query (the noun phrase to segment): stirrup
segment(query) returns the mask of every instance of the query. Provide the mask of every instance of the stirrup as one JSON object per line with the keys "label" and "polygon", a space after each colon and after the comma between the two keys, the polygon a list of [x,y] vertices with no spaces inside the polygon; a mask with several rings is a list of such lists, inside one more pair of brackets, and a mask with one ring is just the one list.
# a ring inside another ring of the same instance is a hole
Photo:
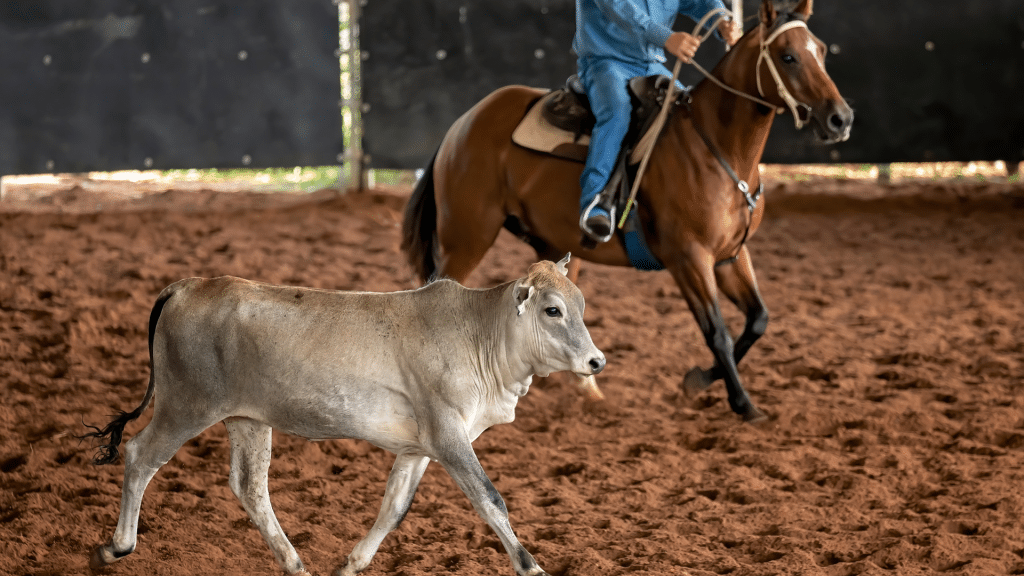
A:
{"label": "stirrup", "polygon": [[[614,234],[615,226],[615,205],[608,206],[600,205],[608,214],[608,230],[606,234],[599,234],[593,230],[587,221],[589,220],[593,209],[599,205],[603,199],[604,193],[595,195],[594,199],[581,215],[579,223],[580,228],[584,235],[584,240],[580,243],[586,248],[592,248],[596,247],[596,243],[603,243],[609,241]],[[588,238],[591,242],[585,242]],[[589,245],[593,243],[593,247]]]}

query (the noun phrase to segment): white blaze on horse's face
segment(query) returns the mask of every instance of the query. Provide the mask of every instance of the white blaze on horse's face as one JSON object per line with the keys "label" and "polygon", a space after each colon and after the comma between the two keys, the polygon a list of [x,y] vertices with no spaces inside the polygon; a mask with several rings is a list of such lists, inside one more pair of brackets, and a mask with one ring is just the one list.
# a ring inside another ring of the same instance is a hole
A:
{"label": "white blaze on horse's face", "polygon": [[546,376],[553,372],[567,370],[582,376],[594,375],[603,370],[607,359],[595,346],[583,320],[585,304],[581,291],[566,277],[568,256],[554,266],[549,262],[536,263],[529,269],[528,276],[515,287],[518,311],[530,327],[521,337],[525,337],[533,348],[534,370],[540,376]]}
{"label": "white blaze on horse's face", "polygon": [[824,52],[813,37],[809,37],[807,41],[806,48],[807,52],[813,55],[818,64],[824,72],[825,66],[823,56]]}

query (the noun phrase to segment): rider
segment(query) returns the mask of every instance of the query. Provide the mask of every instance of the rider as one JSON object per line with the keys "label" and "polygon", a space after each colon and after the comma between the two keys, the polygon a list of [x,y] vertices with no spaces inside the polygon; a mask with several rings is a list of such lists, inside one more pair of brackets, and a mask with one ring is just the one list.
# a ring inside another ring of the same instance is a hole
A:
{"label": "rider", "polygon": [[[673,32],[671,28],[677,14],[682,14],[696,21],[715,8],[725,8],[721,0],[576,0],[576,34],[572,46],[578,57],[578,76],[582,82],[597,120],[593,130],[588,156],[580,182],[582,190],[580,226],[583,232],[595,241],[604,242],[610,239],[613,231],[612,216],[606,207],[599,205],[599,195],[609,180],[630,122],[632,106],[626,83],[633,77],[657,74],[671,76],[665,65],[665,51],[688,63],[699,47],[699,40],[687,32]],[[730,20],[722,20],[718,27],[718,34],[731,46],[741,35],[740,28]]]}

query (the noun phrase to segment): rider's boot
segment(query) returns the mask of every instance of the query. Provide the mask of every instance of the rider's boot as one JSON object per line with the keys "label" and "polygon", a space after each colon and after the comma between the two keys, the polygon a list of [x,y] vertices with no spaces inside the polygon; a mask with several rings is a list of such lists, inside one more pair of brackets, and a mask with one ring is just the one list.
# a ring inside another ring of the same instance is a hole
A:
{"label": "rider's boot", "polygon": [[610,240],[614,232],[615,207],[613,200],[613,194],[606,189],[600,193],[596,195],[583,211],[580,218],[580,227],[585,237],[597,243],[602,243]]}

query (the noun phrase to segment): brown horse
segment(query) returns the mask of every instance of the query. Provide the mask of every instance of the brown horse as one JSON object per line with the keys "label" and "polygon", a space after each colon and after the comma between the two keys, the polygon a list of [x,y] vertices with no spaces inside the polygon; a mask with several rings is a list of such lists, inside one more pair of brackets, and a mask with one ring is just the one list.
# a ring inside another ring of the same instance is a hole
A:
{"label": "brown horse", "polygon": [[[716,360],[712,369],[692,368],[683,380],[688,393],[706,389],[715,380],[725,378],[730,407],[747,421],[763,421],[767,416],[753,405],[740,380],[736,365],[767,328],[768,316],[745,243],[762,221],[764,203],[749,211],[748,202],[726,165],[744,182],[759,182],[758,166],[776,111],[788,105],[798,125],[812,123],[819,138],[827,144],[847,139],[854,114],[824,69],[825,46],[803,25],[812,12],[812,0],[803,0],[790,12],[779,12],[770,0],[762,0],[758,26],[747,32],[711,72],[723,84],[744,94],[761,94],[760,103],[737,95],[706,79],[693,88],[690,109],[678,109],[669,119],[652,152],[639,189],[639,215],[650,250],[674,277]],[[462,282],[480,262],[504,225],[530,243],[542,259],[556,259],[570,251],[588,261],[629,267],[630,261],[621,243],[608,242],[591,249],[581,248],[578,212],[582,164],[527,150],[513,143],[510,136],[528,109],[544,92],[521,86],[507,86],[492,93],[454,122],[410,198],[403,225],[403,249],[422,280],[442,275]],[[734,303],[746,316],[745,328],[735,344],[722,317],[719,293]],[[708,146],[718,149],[718,159]]]}

